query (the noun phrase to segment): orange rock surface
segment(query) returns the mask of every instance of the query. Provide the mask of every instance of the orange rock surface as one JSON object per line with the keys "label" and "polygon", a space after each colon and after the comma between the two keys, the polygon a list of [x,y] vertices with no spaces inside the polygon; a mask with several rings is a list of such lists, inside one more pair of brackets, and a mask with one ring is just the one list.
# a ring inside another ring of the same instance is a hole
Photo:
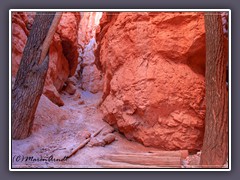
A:
{"label": "orange rock surface", "polygon": [[146,146],[151,146],[170,150],[179,149],[200,149],[202,145],[204,125],[205,109],[205,84],[204,80],[205,62],[205,41],[204,18],[202,13],[126,13],[117,14],[105,13],[100,23],[101,30],[97,37],[98,48],[95,53],[97,56],[96,63],[104,74],[104,93],[102,101],[101,108],[104,114],[104,120],[119,129],[128,139],[138,141],[142,143]]}

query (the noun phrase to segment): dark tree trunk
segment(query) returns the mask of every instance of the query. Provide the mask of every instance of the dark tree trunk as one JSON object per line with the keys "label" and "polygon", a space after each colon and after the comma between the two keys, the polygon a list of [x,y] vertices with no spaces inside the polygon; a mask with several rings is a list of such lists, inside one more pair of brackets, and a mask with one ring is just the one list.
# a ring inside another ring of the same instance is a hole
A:
{"label": "dark tree trunk", "polygon": [[39,12],[36,16],[29,36],[25,47],[19,68],[16,78],[14,86],[12,90],[12,139],[24,139],[30,135],[34,117],[39,100],[42,93],[45,80],[48,68],[49,60],[47,54],[51,40],[55,31],[61,16],[61,13],[55,16],[55,12]]}
{"label": "dark tree trunk", "polygon": [[202,151],[200,164],[204,167],[211,168],[215,167],[216,168],[220,167],[226,162],[228,151],[228,99],[226,83],[226,68],[227,58],[224,52],[224,38],[222,26],[221,17],[219,14],[211,12],[205,14],[206,43],[206,77],[206,107],[205,130],[204,139]]}

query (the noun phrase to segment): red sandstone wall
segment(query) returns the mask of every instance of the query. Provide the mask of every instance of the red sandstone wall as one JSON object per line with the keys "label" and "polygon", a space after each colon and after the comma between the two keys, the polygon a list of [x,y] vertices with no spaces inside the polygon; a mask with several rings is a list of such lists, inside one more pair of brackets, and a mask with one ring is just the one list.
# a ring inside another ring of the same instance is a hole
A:
{"label": "red sandstone wall", "polygon": [[104,94],[101,108],[104,114],[104,120],[119,129],[128,139],[135,140],[142,143],[147,146],[152,146],[169,150],[178,149],[200,149],[202,145],[205,111],[205,84],[204,80],[205,62],[205,41],[204,18],[202,13],[152,13],[123,13],[111,15],[111,13],[104,13],[100,23],[101,30],[98,34],[96,39],[99,46],[95,53],[97,57],[95,62],[98,68],[101,69],[104,75]]}
{"label": "red sandstone wall", "polygon": [[[64,104],[60,97],[59,93],[68,77],[74,75],[78,62],[78,28],[80,20],[80,13],[66,12],[63,14],[52,42],[50,48],[49,53],[50,61],[49,68],[45,84],[44,90],[44,94],[52,101],[58,105],[62,105]],[[35,13],[25,12],[21,12],[17,13],[13,13],[12,16],[12,76],[15,77],[19,66],[22,55],[27,39],[31,25],[32,25]]]}

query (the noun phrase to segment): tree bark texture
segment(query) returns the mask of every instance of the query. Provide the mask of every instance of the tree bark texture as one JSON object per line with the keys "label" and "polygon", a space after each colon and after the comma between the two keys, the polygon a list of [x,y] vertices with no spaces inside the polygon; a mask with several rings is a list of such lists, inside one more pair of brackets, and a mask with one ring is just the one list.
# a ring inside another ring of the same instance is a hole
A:
{"label": "tree bark texture", "polygon": [[16,77],[15,83],[12,90],[12,139],[23,139],[27,137],[31,134],[31,130],[33,123],[34,117],[39,100],[42,93],[45,80],[48,68],[49,60],[47,54],[54,32],[56,31],[57,25],[61,17],[61,13],[49,12],[40,12],[36,14],[32,28],[25,47],[23,53],[20,65]]}
{"label": "tree bark texture", "polygon": [[226,83],[226,68],[227,58],[225,53],[226,49],[224,47],[224,37],[223,33],[221,17],[218,13],[211,12],[205,14],[206,43],[206,73],[205,77],[206,81],[206,107],[205,130],[204,139],[201,157],[200,163],[202,167],[213,168],[217,168],[221,167],[226,162],[228,151],[228,99]]}

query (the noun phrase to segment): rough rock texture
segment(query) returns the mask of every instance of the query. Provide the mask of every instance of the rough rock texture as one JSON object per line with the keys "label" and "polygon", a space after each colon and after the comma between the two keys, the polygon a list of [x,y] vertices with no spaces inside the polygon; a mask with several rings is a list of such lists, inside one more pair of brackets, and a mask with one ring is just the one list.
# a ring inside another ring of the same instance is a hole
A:
{"label": "rough rock texture", "polygon": [[73,83],[68,83],[65,90],[68,94],[72,95],[75,94],[76,90],[76,88]]}
{"label": "rough rock texture", "polygon": [[81,89],[89,91],[93,93],[97,93],[98,91],[102,91],[103,85],[102,77],[101,73],[96,67],[94,63],[95,60],[94,51],[96,49],[97,45],[95,40],[95,36],[99,22],[100,18],[102,14],[101,12],[84,12],[79,26],[78,37],[79,51],[80,55],[78,71],[79,73],[78,77],[81,81]]}
{"label": "rough rock texture", "polygon": [[66,12],[62,14],[61,20],[58,26],[57,33],[59,33],[61,37],[63,49],[63,53],[64,55],[67,59],[69,63],[70,76],[73,76],[77,67],[78,61],[78,55],[79,57],[78,50],[78,26],[81,18],[80,13],[75,12]]}
{"label": "rough rock texture", "polygon": [[[62,89],[66,80],[69,78],[67,77],[74,75],[75,71],[77,67],[78,59],[78,47],[77,42],[78,30],[78,26],[80,19],[80,13],[66,12],[68,13],[63,13],[62,17],[58,26],[57,32],[55,34],[49,49],[49,56],[50,62],[46,80],[44,88],[44,93],[51,101],[60,106],[65,104],[60,97],[59,93]],[[13,13],[12,18],[12,76],[15,77],[18,69],[24,48],[27,40],[27,36],[29,35],[29,31],[34,20],[35,13],[25,12],[18,13]]]}
{"label": "rough rock texture", "polygon": [[89,43],[85,48],[82,57],[82,65],[81,63],[82,72],[81,81],[82,89],[85,90],[89,91],[93,93],[97,93],[97,92],[102,90],[103,86],[102,75],[100,71],[99,71],[94,63],[95,60],[94,51],[96,47],[97,46],[94,38],[92,38]]}
{"label": "rough rock texture", "polygon": [[85,48],[85,47],[93,37],[95,37],[96,32],[98,28],[99,21],[102,15],[102,12],[84,12],[80,15],[82,16],[79,26],[78,33],[78,43],[82,50]]}
{"label": "rough rock texture", "polygon": [[44,90],[44,94],[52,101],[56,104],[60,106],[64,105],[64,103],[60,97],[59,93],[64,85],[64,84],[67,79],[69,75],[69,65],[68,61],[64,55],[63,53],[60,36],[57,34],[55,34],[49,50],[49,56],[50,60],[49,67],[45,83]]}
{"label": "rough rock texture", "polygon": [[180,149],[200,149],[202,145],[205,111],[205,85],[204,81],[205,61],[205,41],[204,18],[202,13],[122,13],[113,15],[104,13],[100,23],[101,29],[97,36],[98,48],[95,53],[97,55],[96,66],[104,72],[104,94],[102,99],[101,108],[104,114],[104,120],[119,129],[128,139],[135,140],[142,143],[146,146],[151,146],[169,150]]}

